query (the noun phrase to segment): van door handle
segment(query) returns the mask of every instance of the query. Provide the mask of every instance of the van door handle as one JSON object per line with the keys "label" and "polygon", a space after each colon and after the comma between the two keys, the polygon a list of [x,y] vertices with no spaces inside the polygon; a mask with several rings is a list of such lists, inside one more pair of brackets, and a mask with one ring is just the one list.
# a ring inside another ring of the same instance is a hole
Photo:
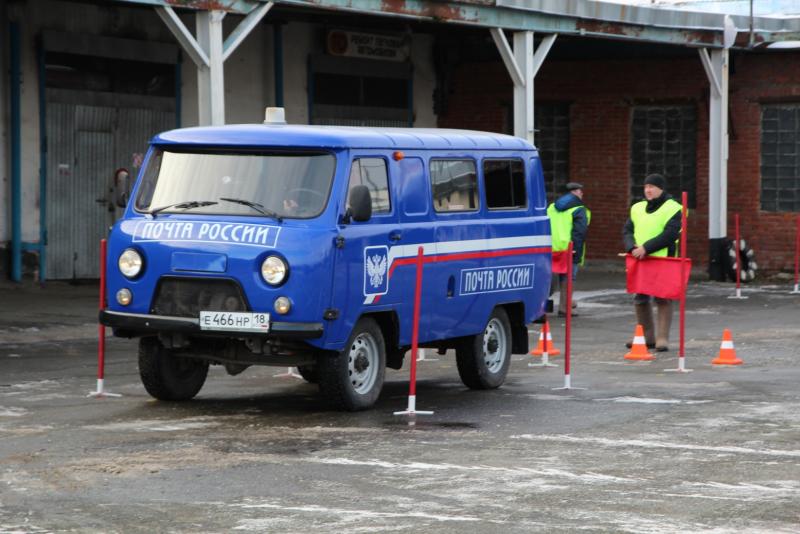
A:
{"label": "van door handle", "polygon": [[398,241],[402,239],[402,232],[400,231],[392,231],[389,235],[389,239],[392,241]]}

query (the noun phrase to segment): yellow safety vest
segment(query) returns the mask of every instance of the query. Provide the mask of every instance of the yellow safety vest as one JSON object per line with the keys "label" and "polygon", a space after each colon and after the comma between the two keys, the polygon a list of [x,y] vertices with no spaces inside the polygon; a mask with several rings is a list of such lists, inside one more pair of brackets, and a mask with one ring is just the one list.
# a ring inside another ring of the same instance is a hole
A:
{"label": "yellow safety vest", "polygon": [[[637,245],[642,245],[646,242],[662,233],[667,223],[675,214],[680,212],[682,208],[681,204],[673,199],[669,199],[662,204],[657,210],[652,213],[646,213],[647,200],[643,200],[633,205],[630,210],[630,217],[634,225],[634,240]],[[666,247],[648,254],[651,256],[667,256],[668,250]],[[675,256],[679,256],[678,243],[676,239]]]}
{"label": "yellow safety vest", "polygon": [[[552,247],[553,252],[561,252],[566,251],[571,240],[571,236],[573,227],[573,212],[580,208],[585,208],[587,216],[587,227],[591,220],[591,212],[585,205],[576,206],[565,211],[558,211],[553,202],[548,206],[547,213],[551,223]],[[579,261],[579,265],[583,265],[585,257],[586,247],[584,242],[583,254]]]}

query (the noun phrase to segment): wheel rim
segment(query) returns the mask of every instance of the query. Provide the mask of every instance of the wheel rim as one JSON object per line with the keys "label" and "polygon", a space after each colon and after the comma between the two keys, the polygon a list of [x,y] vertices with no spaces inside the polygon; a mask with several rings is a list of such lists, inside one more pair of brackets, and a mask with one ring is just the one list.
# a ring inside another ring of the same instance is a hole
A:
{"label": "wheel rim", "polygon": [[378,373],[379,355],[378,345],[375,339],[368,333],[362,333],[356,337],[351,345],[348,354],[348,378],[353,389],[357,393],[362,395],[368,393],[373,387]]}
{"label": "wheel rim", "polygon": [[492,373],[496,373],[502,368],[506,356],[507,340],[507,336],[502,324],[498,319],[492,318],[487,325],[483,337],[483,354],[484,362],[488,371]]}

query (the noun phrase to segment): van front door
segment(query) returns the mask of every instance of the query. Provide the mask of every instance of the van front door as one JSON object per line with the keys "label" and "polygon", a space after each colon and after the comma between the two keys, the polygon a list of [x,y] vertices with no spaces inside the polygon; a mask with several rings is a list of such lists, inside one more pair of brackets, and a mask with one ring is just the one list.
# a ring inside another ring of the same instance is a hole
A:
{"label": "van front door", "polygon": [[389,293],[390,248],[403,236],[397,225],[398,217],[394,204],[389,171],[389,160],[381,155],[365,155],[352,158],[347,195],[348,200],[353,186],[362,185],[369,187],[372,206],[372,216],[368,221],[360,222],[351,220],[345,215],[339,226],[338,244],[333,282],[334,289],[332,307],[338,311],[339,317],[331,331],[329,343],[345,343],[362,311],[383,311],[392,307],[390,300],[384,297]]}

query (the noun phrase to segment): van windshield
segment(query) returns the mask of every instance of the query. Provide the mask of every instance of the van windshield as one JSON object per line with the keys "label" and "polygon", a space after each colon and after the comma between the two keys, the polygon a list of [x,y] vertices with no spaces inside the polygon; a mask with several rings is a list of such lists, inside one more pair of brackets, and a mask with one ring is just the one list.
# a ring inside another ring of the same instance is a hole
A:
{"label": "van windshield", "polygon": [[135,206],[138,211],[149,212],[263,216],[304,219],[318,216],[326,206],[335,169],[335,157],[329,153],[299,152],[190,152],[155,149],[150,158],[139,188]]}

